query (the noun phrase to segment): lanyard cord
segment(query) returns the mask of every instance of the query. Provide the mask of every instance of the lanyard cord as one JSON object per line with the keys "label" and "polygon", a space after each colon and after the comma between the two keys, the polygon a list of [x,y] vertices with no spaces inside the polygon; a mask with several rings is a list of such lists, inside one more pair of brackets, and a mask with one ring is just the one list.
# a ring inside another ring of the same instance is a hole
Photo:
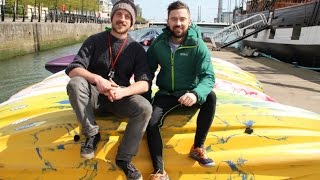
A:
{"label": "lanyard cord", "polygon": [[111,37],[109,32],[108,35],[108,39],[109,51],[110,57],[111,69],[114,70],[115,65],[118,59],[120,54],[123,49],[123,48],[127,41],[128,37],[126,37],[126,38],[122,44],[117,54],[115,59],[113,60],[112,50],[111,45],[111,39],[110,41]]}

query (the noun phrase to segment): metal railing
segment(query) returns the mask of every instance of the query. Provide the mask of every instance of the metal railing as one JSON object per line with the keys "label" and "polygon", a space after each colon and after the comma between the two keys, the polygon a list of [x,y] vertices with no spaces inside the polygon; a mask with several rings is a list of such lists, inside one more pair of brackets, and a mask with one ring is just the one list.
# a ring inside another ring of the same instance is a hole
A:
{"label": "metal railing", "polygon": [[222,29],[214,33],[203,33],[203,36],[210,39],[216,48],[218,43],[218,48],[221,47],[230,42],[237,42],[237,40],[240,40],[244,38],[246,34],[245,35],[245,30],[248,29],[253,29],[257,32],[261,31],[261,28],[269,26],[269,24],[264,14],[256,14],[246,19],[240,21],[236,23]]}
{"label": "metal railing", "polygon": [[41,12],[39,15],[38,9],[33,8],[29,8],[27,9],[24,7],[19,6],[15,7],[10,5],[1,5],[0,3],[0,23],[4,21],[9,22],[9,21],[16,22],[49,22],[72,23],[109,23],[110,20],[105,18],[99,17],[96,16],[95,13],[91,12],[79,13],[79,11],[73,12],[66,12],[51,10],[40,10]]}

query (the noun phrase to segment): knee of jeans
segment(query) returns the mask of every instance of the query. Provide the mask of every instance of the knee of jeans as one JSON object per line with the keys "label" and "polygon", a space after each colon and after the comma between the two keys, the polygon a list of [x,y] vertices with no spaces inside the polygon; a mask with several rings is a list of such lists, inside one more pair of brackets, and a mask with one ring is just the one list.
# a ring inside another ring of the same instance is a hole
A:
{"label": "knee of jeans", "polygon": [[68,83],[66,89],[67,87],[67,91],[68,93],[71,92],[75,91],[80,89],[83,83],[83,82],[87,81],[85,79],[79,76],[75,76],[77,77],[72,77]]}
{"label": "knee of jeans", "polygon": [[132,116],[138,116],[142,117],[142,119],[148,118],[148,121],[151,116],[152,112],[152,106],[149,101],[140,95],[134,95],[129,98],[131,103],[130,103],[132,107]]}
{"label": "knee of jeans", "polygon": [[152,111],[152,107],[150,103],[149,104],[149,100],[148,102],[147,99],[145,103],[141,103],[140,106],[141,109],[145,116],[148,117],[148,121],[151,117]]}

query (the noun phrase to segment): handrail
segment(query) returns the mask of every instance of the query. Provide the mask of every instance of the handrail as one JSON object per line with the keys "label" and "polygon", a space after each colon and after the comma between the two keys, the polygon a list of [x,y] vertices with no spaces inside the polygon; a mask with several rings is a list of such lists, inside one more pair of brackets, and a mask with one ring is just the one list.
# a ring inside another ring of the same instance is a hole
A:
{"label": "handrail", "polygon": [[[223,45],[230,37],[234,38],[230,41],[233,41],[238,42],[235,40],[239,39],[243,39],[244,35],[244,30],[251,28],[257,29],[257,32],[261,31],[261,27],[265,27],[268,26],[268,22],[264,14],[260,13],[262,14],[256,14],[229,26],[222,29],[214,33],[203,33],[205,37],[211,38],[210,39],[212,43],[219,43]],[[254,28],[254,27],[258,27],[259,28]]]}

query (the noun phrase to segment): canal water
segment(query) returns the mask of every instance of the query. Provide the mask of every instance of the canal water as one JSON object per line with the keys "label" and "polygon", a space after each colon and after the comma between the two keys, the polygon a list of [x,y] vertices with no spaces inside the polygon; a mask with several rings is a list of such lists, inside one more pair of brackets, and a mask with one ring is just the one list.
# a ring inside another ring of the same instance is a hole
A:
{"label": "canal water", "polygon": [[81,45],[82,44],[77,44],[68,46],[45,51],[41,52],[18,57],[7,60],[0,60],[0,87],[1,91],[0,96],[0,103],[5,101],[11,96],[21,90],[29,86],[42,80],[52,74],[52,73],[45,69],[45,63],[53,59],[63,56],[72,54],[76,54]]}
{"label": "canal water", "polygon": [[[46,70],[45,67],[46,62],[63,56],[76,54],[83,43],[68,46],[45,51],[18,57],[7,60],[0,61],[0,91],[1,89],[0,98],[0,103],[1,103],[7,100],[13,95],[23,89],[42,80],[47,77],[51,75],[52,73]],[[137,40],[145,33],[149,30],[149,28],[139,30],[130,32],[131,36]],[[202,32],[214,32],[220,29],[205,28],[201,28]],[[162,27],[158,27],[156,28],[152,28],[161,31]]]}

